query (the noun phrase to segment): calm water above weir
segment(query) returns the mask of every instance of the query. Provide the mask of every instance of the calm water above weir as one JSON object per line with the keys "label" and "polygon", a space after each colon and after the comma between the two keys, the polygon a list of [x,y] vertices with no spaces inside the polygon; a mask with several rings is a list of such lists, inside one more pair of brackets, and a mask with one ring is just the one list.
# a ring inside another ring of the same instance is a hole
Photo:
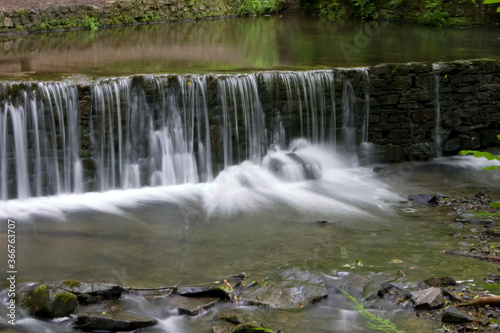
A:
{"label": "calm water above weir", "polygon": [[419,61],[434,62],[461,59],[498,58],[500,48],[499,27],[486,27],[462,29],[449,28],[437,29],[429,27],[380,23],[329,23],[310,18],[294,17],[262,17],[260,18],[234,19],[136,26],[104,29],[95,32],[81,31],[0,37],[0,77],[46,78],[67,74],[84,74],[94,76],[112,76],[144,73],[183,73],[232,72],[287,69],[291,70],[333,67],[350,67],[371,65],[390,62],[414,62]]}

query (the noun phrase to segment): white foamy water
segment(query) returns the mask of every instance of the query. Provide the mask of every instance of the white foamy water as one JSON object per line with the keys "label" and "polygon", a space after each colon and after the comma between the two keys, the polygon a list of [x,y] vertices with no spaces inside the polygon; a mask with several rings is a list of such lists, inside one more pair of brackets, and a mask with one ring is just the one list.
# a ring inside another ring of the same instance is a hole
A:
{"label": "white foamy water", "polygon": [[216,217],[230,217],[239,214],[250,214],[280,207],[293,211],[319,215],[334,216],[334,220],[342,220],[352,216],[363,217],[370,217],[375,210],[384,210],[391,203],[399,199],[388,186],[375,179],[372,171],[367,168],[354,168],[347,166],[343,160],[330,150],[316,146],[297,149],[294,153],[305,161],[309,161],[314,167],[321,171],[321,177],[317,179],[301,179],[297,174],[293,179],[280,177],[263,166],[248,161],[227,168],[218,175],[214,181],[207,183],[152,187],[124,190],[113,190],[105,192],[96,192],[0,201],[0,218],[9,218],[24,221],[35,220],[37,215],[63,219],[66,213],[92,211],[120,215],[127,215],[125,210],[149,202],[169,203],[180,206],[194,204],[203,213],[205,218]]}

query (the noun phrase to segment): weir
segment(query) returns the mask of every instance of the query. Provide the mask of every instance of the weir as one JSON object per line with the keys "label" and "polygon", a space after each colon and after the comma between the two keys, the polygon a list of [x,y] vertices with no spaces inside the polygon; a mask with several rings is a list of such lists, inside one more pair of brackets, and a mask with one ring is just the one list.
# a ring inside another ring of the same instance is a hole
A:
{"label": "weir", "polygon": [[[365,68],[294,72],[268,72],[234,75],[140,75],[79,83],[65,82],[4,82],[0,84],[1,107],[0,114],[0,199],[4,200],[61,194],[194,183],[211,181],[222,170],[247,160],[259,165],[269,151],[291,151],[290,143],[299,138],[349,154],[352,162],[397,161],[414,156],[424,159],[470,147],[477,136],[490,144],[488,135],[494,137],[499,119],[480,124],[485,134],[478,134],[477,117],[458,103],[464,89],[475,89],[477,101],[472,105],[482,110],[483,118],[495,113],[500,102],[496,93],[500,80],[499,60],[482,60],[434,65],[428,64],[383,65]],[[465,87],[457,86],[458,78],[469,72]]]}

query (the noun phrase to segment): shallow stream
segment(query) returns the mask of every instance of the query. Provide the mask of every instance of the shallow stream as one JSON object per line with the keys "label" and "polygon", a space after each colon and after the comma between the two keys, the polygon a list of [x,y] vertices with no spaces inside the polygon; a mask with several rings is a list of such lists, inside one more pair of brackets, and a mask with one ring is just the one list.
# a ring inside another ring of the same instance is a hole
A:
{"label": "shallow stream", "polygon": [[[330,275],[335,271],[344,270],[364,276],[380,272],[396,277],[398,269],[403,271],[409,280],[417,282],[429,277],[451,276],[473,287],[480,287],[487,276],[497,271],[496,264],[442,254],[444,249],[456,249],[461,238],[451,236],[462,231],[462,226],[454,225],[451,207],[430,207],[408,206],[406,194],[443,192],[455,198],[471,196],[482,190],[497,200],[500,196],[497,173],[479,170],[486,163],[469,157],[438,159],[427,163],[414,162],[385,166],[387,173],[378,175],[372,171],[373,166],[360,167],[348,162],[327,148],[310,146],[297,153],[316,158],[322,169],[322,179],[293,182],[280,180],[261,166],[246,162],[223,171],[212,183],[148,188],[14,200],[0,202],[0,218],[16,220],[18,282],[75,280],[112,282],[123,286],[154,287],[205,283],[246,271],[248,280],[261,280],[279,267],[296,266]],[[312,307],[294,312],[253,308],[255,312],[263,312],[270,325],[288,332],[338,332],[364,329],[359,317],[344,303],[330,298]],[[158,317],[161,321],[160,326],[145,332],[199,332],[210,329],[210,320],[221,307],[203,313],[194,318],[162,313],[150,305],[136,305],[134,310]],[[390,318],[402,329],[413,332],[425,332],[439,324],[418,319],[412,311],[403,311],[394,306],[382,310],[383,315]],[[45,330],[72,331],[62,324],[36,323]],[[29,320],[18,320],[18,331],[32,331],[34,323]],[[2,224],[2,239],[6,240],[6,227]]]}

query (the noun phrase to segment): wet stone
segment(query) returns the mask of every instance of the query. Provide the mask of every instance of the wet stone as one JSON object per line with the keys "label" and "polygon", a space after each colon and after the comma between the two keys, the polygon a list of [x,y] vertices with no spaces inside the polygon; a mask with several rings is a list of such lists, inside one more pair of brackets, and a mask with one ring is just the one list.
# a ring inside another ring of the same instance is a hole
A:
{"label": "wet stone", "polygon": [[456,281],[451,277],[436,277],[434,278],[429,278],[424,281],[429,287],[437,287],[454,286],[456,285]]}
{"label": "wet stone", "polygon": [[77,297],[73,294],[63,289],[43,284],[35,284],[37,285],[30,286],[28,290],[23,290],[16,295],[17,300],[32,316],[50,319],[68,316],[75,311],[78,305]]}
{"label": "wet stone", "polygon": [[146,327],[154,326],[157,322],[155,319],[148,317],[125,312],[121,312],[117,313],[82,314],[78,316],[73,327],[77,329],[88,331],[104,331],[108,332],[125,331],[131,331]]}
{"label": "wet stone", "polygon": [[427,310],[435,309],[443,307],[444,303],[444,298],[441,289],[436,287],[432,287],[419,291],[414,291],[410,292],[411,297],[415,308],[420,309],[429,309]]}
{"label": "wet stone", "polygon": [[469,213],[462,213],[464,214],[460,214],[456,219],[455,217],[455,222],[459,222],[466,223],[484,225],[493,225],[494,221],[488,216],[484,215],[480,215]]}
{"label": "wet stone", "polygon": [[226,311],[218,313],[214,318],[214,320],[219,320],[237,325],[243,323],[256,321],[257,319],[256,315],[250,311],[242,308],[236,308],[238,309],[233,309]]}
{"label": "wet stone", "polygon": [[457,323],[455,324],[473,322],[476,320],[473,317],[466,313],[464,313],[452,306],[451,306],[445,310],[442,316],[442,322],[445,323]]}
{"label": "wet stone", "polygon": [[73,294],[77,295],[78,301],[82,304],[90,304],[105,300],[112,299],[116,299],[120,297],[124,289],[116,284],[108,283],[95,282],[91,283],[82,282],[73,280],[62,280],[64,281],[55,282],[53,285],[60,288],[65,290]]}
{"label": "wet stone", "polygon": [[219,302],[220,298],[203,298],[187,297],[177,296],[179,297],[174,297],[169,301],[168,308],[171,310],[177,310],[179,314],[184,315],[190,316],[194,316],[198,314],[202,311],[213,307]]}
{"label": "wet stone", "polygon": [[409,194],[408,196],[408,200],[409,202],[421,205],[428,205],[431,200],[434,196],[434,194]]}
{"label": "wet stone", "polygon": [[291,268],[275,273],[268,278],[265,283],[261,283],[251,288],[243,290],[239,298],[244,304],[269,306],[273,308],[288,309],[306,307],[326,298],[328,295],[323,276],[319,274],[308,271],[301,270],[298,268]]}

